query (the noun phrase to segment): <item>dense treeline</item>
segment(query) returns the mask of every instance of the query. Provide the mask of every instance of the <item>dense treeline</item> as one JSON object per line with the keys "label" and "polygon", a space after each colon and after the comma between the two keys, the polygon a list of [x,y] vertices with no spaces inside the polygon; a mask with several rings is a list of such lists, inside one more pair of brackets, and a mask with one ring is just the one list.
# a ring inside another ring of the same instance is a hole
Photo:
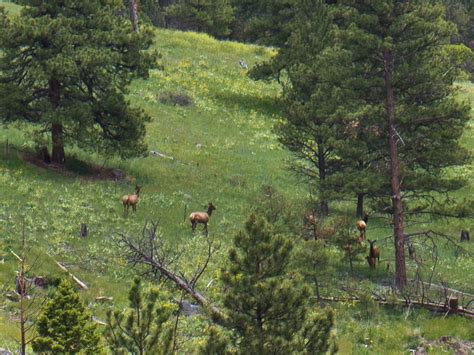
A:
{"label": "dense treeline", "polygon": [[[140,8],[143,16],[157,26],[202,31],[224,38],[275,45],[282,45],[288,37],[289,33],[288,22],[296,15],[296,7],[302,2],[298,0],[222,0],[216,1],[204,0],[140,0]],[[453,41],[461,42],[473,48],[474,44],[474,0],[437,0],[446,7],[446,19],[455,23],[459,32],[453,36]],[[326,4],[335,4],[337,0],[325,0]],[[128,6],[129,0],[124,0],[124,5]]]}

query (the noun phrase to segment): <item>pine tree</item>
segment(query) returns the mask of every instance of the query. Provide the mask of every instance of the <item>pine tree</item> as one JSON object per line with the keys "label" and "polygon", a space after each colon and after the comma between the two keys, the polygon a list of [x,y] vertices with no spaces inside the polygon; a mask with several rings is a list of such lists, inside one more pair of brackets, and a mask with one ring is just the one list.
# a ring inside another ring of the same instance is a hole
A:
{"label": "pine tree", "polygon": [[231,353],[228,349],[228,339],[220,333],[217,327],[213,326],[209,328],[209,335],[207,340],[205,344],[200,349],[200,354],[205,355],[214,355],[218,354],[220,355],[224,354]]}
{"label": "pine tree", "polygon": [[169,354],[172,343],[172,330],[166,328],[166,323],[171,315],[170,308],[165,304],[160,303],[158,290],[153,289],[144,294],[140,279],[136,277],[128,295],[129,303],[129,309],[124,311],[109,311],[107,314],[107,327],[104,333],[111,348],[114,353],[139,354]]}
{"label": "pine tree", "polygon": [[230,26],[235,19],[233,7],[230,0],[180,0],[166,8],[166,16],[173,18],[173,22],[180,23],[176,27],[184,29],[205,32],[217,37],[224,37],[230,35]]}
{"label": "pine tree", "polygon": [[227,314],[226,327],[236,333],[234,344],[242,354],[285,354],[301,351],[309,351],[310,345],[315,347],[320,352],[325,352],[329,346],[329,331],[332,325],[331,317],[325,317],[326,331],[318,336],[320,343],[317,347],[313,341],[308,341],[304,334],[316,333],[324,329],[320,324],[312,322],[308,300],[309,292],[308,287],[301,283],[301,278],[298,273],[287,271],[293,246],[291,242],[282,236],[274,234],[270,225],[264,219],[251,215],[245,226],[245,231],[238,234],[234,240],[235,248],[229,252],[230,264],[227,269],[222,271],[222,280],[226,290],[224,304]]}
{"label": "pine tree", "polygon": [[340,110],[342,101],[348,107],[355,100],[354,93],[349,89],[334,84],[343,79],[351,71],[341,63],[350,63],[348,54],[341,51],[335,42],[333,26],[333,7],[320,0],[302,0],[293,10],[295,15],[287,26],[291,34],[274,58],[253,68],[250,74],[255,78],[264,78],[271,76],[278,78],[283,87],[282,103],[284,120],[276,128],[281,142],[294,154],[293,168],[311,182],[310,187],[320,199],[319,213],[324,216],[329,214],[329,201],[349,195],[357,197],[356,215],[362,216],[364,196],[373,195],[384,189],[384,182],[379,172],[370,168],[380,156],[374,152],[380,145],[376,130],[359,127],[350,114]]}
{"label": "pine tree", "polygon": [[450,39],[456,27],[444,20],[444,7],[427,2],[415,2],[390,0],[357,2],[341,1],[338,37],[341,46],[351,57],[348,66],[352,71],[337,85],[351,88],[360,104],[346,108],[362,129],[373,127],[379,132],[379,140],[386,143],[384,149],[379,151],[383,158],[378,161],[378,168],[391,187],[386,197],[392,199],[391,210],[393,217],[396,270],[395,283],[401,290],[406,283],[404,248],[404,213],[402,200],[408,196],[414,208],[420,208],[424,197],[435,198],[434,192],[446,192],[461,187],[463,182],[457,177],[449,178],[444,172],[446,168],[464,163],[468,155],[459,145],[459,139],[469,118],[469,107],[456,100],[453,84],[459,73],[459,69],[470,54],[468,49],[461,45],[450,45]]}
{"label": "pine tree", "polygon": [[49,1],[22,0],[24,7],[20,16],[10,19],[4,12],[0,12],[0,112],[0,121],[7,123],[18,121],[28,123],[36,128],[37,139],[41,140],[44,134],[49,132],[52,144],[52,161],[58,164],[65,164],[64,144],[71,144],[109,154],[119,154],[122,158],[144,153],[146,147],[144,143],[145,123],[149,119],[142,110],[130,106],[125,97],[128,85],[134,77],[147,77],[150,68],[154,66],[156,54],[144,51],[152,44],[152,32],[144,26],[139,33],[132,33],[129,24],[116,14],[121,10],[121,0]]}
{"label": "pine tree", "polygon": [[100,342],[100,338],[98,334],[96,324],[92,322],[91,315],[86,308],[81,300],[79,295],[68,281],[63,280],[55,291],[50,300],[43,309],[37,321],[37,329],[38,337],[33,340],[32,347],[35,352],[68,353],[77,353],[82,352],[88,354],[97,354],[101,352]]}

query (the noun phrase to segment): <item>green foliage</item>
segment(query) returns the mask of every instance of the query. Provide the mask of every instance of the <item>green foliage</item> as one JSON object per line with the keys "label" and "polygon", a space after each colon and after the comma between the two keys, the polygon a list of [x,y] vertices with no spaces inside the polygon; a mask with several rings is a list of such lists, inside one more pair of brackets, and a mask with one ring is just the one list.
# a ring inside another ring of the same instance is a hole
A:
{"label": "green foliage", "polygon": [[176,27],[185,29],[205,32],[218,37],[227,36],[230,32],[230,25],[234,19],[234,10],[230,0],[181,0],[167,7],[166,8],[166,16],[171,18]]}
{"label": "green foliage", "polygon": [[335,224],[336,224],[337,235],[333,243],[343,252],[343,259],[346,264],[348,262],[350,266],[350,270],[353,271],[353,265],[354,261],[360,261],[362,255],[367,251],[366,247],[363,243],[360,235],[358,235],[356,230],[352,226],[351,222],[346,218],[343,217],[336,220]]}
{"label": "green foliage", "polygon": [[[245,231],[238,234],[234,239],[235,249],[231,249],[229,253],[230,265],[222,273],[222,281],[227,290],[224,299],[224,303],[227,313],[226,327],[235,331],[237,337],[233,340],[240,353],[263,354],[271,353],[276,354],[285,354],[293,351],[308,351],[317,347],[318,352],[325,352],[328,347],[329,331],[333,323],[331,317],[325,318],[326,329],[308,317],[308,288],[301,283],[301,277],[296,273],[287,270],[293,244],[282,236],[274,234],[270,225],[262,218],[251,215],[245,226]],[[327,329],[317,337],[321,343],[315,344],[315,336],[310,335],[321,331]],[[308,343],[301,341],[300,337],[311,339]],[[306,338],[303,334],[309,334]]]}
{"label": "green foliage", "polygon": [[[91,287],[81,293],[95,315],[103,320],[110,305],[93,302],[96,296],[112,296],[117,307],[127,308],[127,295],[132,282],[129,268],[120,256],[122,251],[116,244],[115,231],[138,236],[146,220],[160,219],[161,232],[168,245],[185,253],[173,266],[187,273],[193,271],[205,255],[201,235],[191,236],[189,221],[183,221],[183,209],[202,209],[209,200],[218,203],[219,211],[211,218],[210,233],[222,242],[222,247],[195,288],[205,291],[210,300],[219,302],[222,292],[218,281],[220,265],[226,260],[228,246],[232,244],[232,236],[240,229],[252,207],[260,200],[262,184],[273,186],[290,206],[296,206],[306,198],[306,183],[295,178],[282,162],[290,158],[289,152],[281,148],[270,127],[281,118],[276,98],[280,91],[275,83],[250,81],[237,64],[242,56],[249,65],[268,59],[275,53],[270,49],[233,42],[215,40],[205,34],[188,33],[159,29],[155,33],[155,47],[163,56],[164,71],[152,71],[149,79],[135,81],[130,88],[129,99],[146,110],[153,119],[147,126],[146,141],[150,148],[177,157],[174,161],[151,156],[127,161],[112,159],[106,161],[104,166],[121,169],[128,175],[125,180],[116,182],[39,168],[21,159],[22,150],[32,146],[25,137],[29,129],[22,125],[0,130],[0,190],[2,197],[0,208],[0,261],[0,279],[7,288],[12,289],[16,260],[8,249],[18,250],[18,237],[24,219],[27,233],[32,237],[32,257],[39,260],[34,274],[55,277],[61,272],[52,259],[65,261],[73,273]],[[405,312],[391,312],[382,306],[378,320],[362,319],[354,320],[354,312],[359,308],[350,304],[337,309],[337,341],[341,353],[381,353],[398,354],[407,351],[406,345],[414,329],[419,329],[425,339],[436,339],[445,334],[473,340],[474,322],[460,317],[434,317],[429,313],[411,309],[408,319]],[[474,289],[474,259],[467,254],[456,258],[452,249],[440,243],[436,280],[449,280],[449,286],[472,293]],[[194,353],[202,344],[206,322],[199,317],[180,317],[180,334],[187,337],[179,349],[184,353]],[[457,239],[460,229],[474,225],[471,218],[460,220],[430,219],[419,217],[407,226],[408,232],[434,228]],[[17,325],[12,322],[11,303],[3,297],[0,307],[0,347],[12,350],[16,345],[11,339],[17,338]],[[332,247],[327,247],[334,272],[328,281],[321,274],[322,296],[347,280],[348,263],[341,264],[339,254]],[[121,195],[133,192],[135,180],[144,184],[143,194],[136,214],[123,219]],[[165,92],[186,92],[194,99],[195,107],[187,108],[162,104],[155,98]],[[387,225],[382,215],[377,215],[369,223],[368,238],[379,240],[387,236]],[[471,183],[455,195],[461,198],[471,195],[474,166],[466,165],[457,169],[446,169],[449,174],[462,173]],[[73,148],[70,152],[80,159],[102,166],[105,162],[102,157]],[[474,102],[474,85],[460,82],[463,100]],[[345,201],[351,197],[346,195],[343,200],[333,201],[333,212],[345,214],[351,206]],[[472,122],[462,137],[463,146],[472,150],[474,145]],[[78,238],[79,225],[87,222],[90,235],[86,238]],[[383,244],[383,257],[390,255],[393,243]],[[5,142],[8,137],[11,145],[10,155],[5,153]],[[356,282],[364,276],[356,264]],[[301,223],[302,211],[296,207],[297,222]],[[293,239],[298,248],[306,245],[298,239]],[[465,243],[464,247],[472,252],[474,244]],[[197,150],[194,143],[203,143],[203,149]],[[363,261],[361,265],[369,274],[367,263]],[[409,263],[410,273],[415,266]],[[381,278],[388,276],[382,271]]]}
{"label": "green foliage", "polygon": [[101,352],[100,339],[97,330],[96,324],[92,322],[90,313],[81,300],[79,295],[68,281],[63,280],[44,307],[37,321],[37,330],[38,336],[32,341],[32,347],[35,352],[67,353],[75,353],[82,352],[88,354],[97,354]]}
{"label": "green foliage", "polygon": [[389,180],[383,161],[389,159],[388,147],[383,148],[389,133],[386,128],[386,116],[384,112],[387,101],[384,74],[384,55],[389,51],[394,59],[393,73],[394,79],[396,130],[398,143],[398,153],[401,164],[402,189],[412,204],[434,191],[445,192],[457,189],[467,181],[458,176],[448,177],[444,172],[447,167],[462,165],[469,159],[466,151],[458,142],[469,118],[469,106],[455,98],[456,90],[453,85],[465,61],[472,53],[464,45],[450,45],[450,37],[455,30],[454,26],[444,20],[444,7],[425,3],[407,5],[389,0],[375,3],[371,8],[348,1],[344,3],[347,7],[341,7],[339,15],[344,19],[337,34],[342,46],[350,55],[349,61],[337,64],[351,69],[344,78],[334,81],[335,85],[352,88],[356,105],[346,105],[346,113],[354,118],[359,128],[368,131],[375,127],[378,137],[372,137],[382,143],[370,146],[371,156],[379,156],[377,164],[373,162],[367,169],[385,176]]}
{"label": "green foliage", "polygon": [[39,2],[24,0],[21,15],[11,20],[3,11],[0,15],[2,31],[0,35],[0,47],[2,51],[0,58],[0,120],[5,123],[20,121],[27,122],[37,128],[38,136],[49,132],[56,123],[60,125],[56,144],[62,146],[63,142],[109,154],[115,154],[126,157],[142,154],[146,147],[144,143],[145,125],[149,118],[142,110],[131,106],[125,98],[127,87],[135,77],[148,77],[148,70],[155,65],[156,54],[144,51],[152,44],[152,33],[146,26],[138,33],[131,33],[129,24],[115,14],[120,8],[120,2],[111,0],[89,0],[67,5],[62,1]]}
{"label": "green foliage", "polygon": [[142,288],[140,279],[136,277],[128,295],[129,303],[129,309],[124,311],[107,311],[107,327],[104,333],[110,347],[114,353],[135,354],[168,354],[172,344],[172,330],[166,324],[171,314],[171,309],[168,304],[160,303],[158,290],[153,289],[144,294]]}
{"label": "green foliage", "polygon": [[202,346],[200,350],[200,354],[205,355],[225,354],[230,353],[228,350],[228,346],[229,340],[214,326],[209,328],[209,335],[207,340],[204,346]]}
{"label": "green foliage", "polygon": [[234,0],[236,11],[237,21],[233,35],[236,39],[257,42],[261,44],[279,46],[284,44],[290,33],[290,29],[288,25],[294,15],[294,8],[298,5],[298,0],[262,0],[258,1],[248,0]]}
{"label": "green foliage", "polygon": [[320,297],[320,284],[330,283],[333,276],[334,270],[330,262],[332,256],[330,249],[326,247],[326,241],[320,240],[308,240],[298,244],[294,257],[294,265],[305,279],[308,285],[314,286],[315,293],[318,298]]}

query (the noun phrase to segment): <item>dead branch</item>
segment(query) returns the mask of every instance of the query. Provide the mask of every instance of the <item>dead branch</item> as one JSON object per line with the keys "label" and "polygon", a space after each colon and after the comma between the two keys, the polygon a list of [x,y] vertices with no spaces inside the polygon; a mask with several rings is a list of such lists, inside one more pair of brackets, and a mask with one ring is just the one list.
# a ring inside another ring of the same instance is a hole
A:
{"label": "dead branch", "polygon": [[64,265],[57,261],[55,261],[57,265],[71,277],[81,288],[87,290],[88,288],[88,286],[82,281],[70,272]]}
{"label": "dead branch", "polygon": [[163,277],[168,280],[173,282],[177,287],[192,297],[204,308],[208,310],[216,321],[220,321],[226,319],[220,309],[214,306],[199,292],[195,290],[195,284],[206,268],[211,257],[216,250],[212,245],[212,241],[208,241],[208,255],[204,265],[198,269],[191,281],[188,282],[183,273],[172,271],[167,262],[167,254],[163,248],[163,242],[157,238],[156,231],[159,223],[150,223],[151,227],[147,229],[147,222],[142,233],[142,237],[138,242],[134,242],[129,238],[123,234],[118,234],[120,237],[120,244],[125,248],[127,261],[133,266],[142,265],[147,269],[144,273],[152,276],[156,278]]}

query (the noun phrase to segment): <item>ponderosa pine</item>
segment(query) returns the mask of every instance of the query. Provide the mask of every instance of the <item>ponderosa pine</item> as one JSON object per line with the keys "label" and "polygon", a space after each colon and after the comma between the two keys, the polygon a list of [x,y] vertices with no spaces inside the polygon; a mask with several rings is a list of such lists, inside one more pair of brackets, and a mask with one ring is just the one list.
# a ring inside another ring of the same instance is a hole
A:
{"label": "ponderosa pine", "polygon": [[122,157],[137,156],[145,151],[145,124],[149,118],[141,109],[131,106],[125,97],[128,85],[134,78],[147,76],[149,69],[154,66],[156,55],[146,51],[152,43],[152,31],[143,26],[139,33],[132,32],[129,20],[116,15],[121,11],[122,2],[118,0],[90,0],[72,1],[52,0],[46,1],[22,0],[23,9],[19,16],[11,19],[3,10],[0,14],[0,121],[7,123],[18,121],[34,126],[39,140],[46,133],[50,134],[52,146],[52,162],[63,165],[65,161],[64,147],[67,143],[109,154],[116,154]]}
{"label": "ponderosa pine", "polygon": [[235,333],[233,344],[241,354],[283,354],[303,352],[313,350],[317,353],[324,353],[330,346],[330,333],[333,323],[333,319],[330,313],[324,316],[311,315],[309,300],[309,288],[302,283],[300,274],[288,270],[293,244],[286,238],[273,232],[271,226],[262,218],[251,215],[245,226],[245,231],[238,234],[234,240],[234,246],[229,253],[230,264],[222,273],[222,281],[225,287],[224,305],[227,316],[223,326]]}
{"label": "ponderosa pine", "polygon": [[404,252],[404,200],[410,201],[415,208],[427,196],[431,202],[437,192],[446,192],[461,187],[462,181],[457,177],[449,177],[444,173],[446,168],[462,164],[466,161],[467,153],[459,144],[459,139],[469,118],[469,107],[456,99],[454,83],[462,66],[471,52],[463,45],[450,45],[450,39],[456,27],[444,19],[445,10],[442,6],[428,2],[421,2],[386,0],[371,0],[362,2],[343,0],[339,4],[340,25],[337,37],[341,47],[351,55],[350,66],[352,73],[338,83],[339,87],[350,87],[359,101],[359,108],[349,107],[348,111],[361,127],[374,126],[380,134],[379,139],[385,141],[385,148],[381,152],[384,156],[374,165],[390,182],[391,211],[393,220],[396,268],[395,283],[402,290],[407,281]]}

